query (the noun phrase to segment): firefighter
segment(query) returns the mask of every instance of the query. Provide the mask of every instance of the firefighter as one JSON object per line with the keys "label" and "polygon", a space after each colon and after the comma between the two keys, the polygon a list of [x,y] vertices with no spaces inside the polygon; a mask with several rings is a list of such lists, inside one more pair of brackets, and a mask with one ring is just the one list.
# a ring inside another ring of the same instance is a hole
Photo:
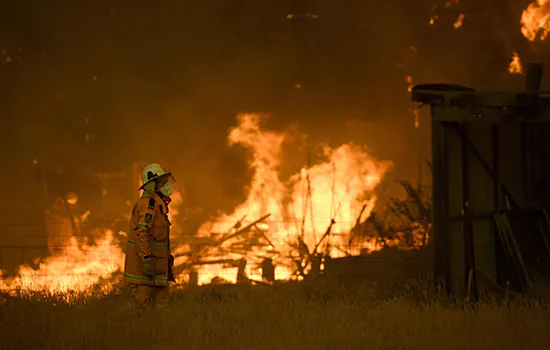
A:
{"label": "firefighter", "polygon": [[162,308],[167,306],[169,299],[169,283],[175,281],[172,271],[174,257],[170,253],[170,222],[168,216],[168,206],[173,189],[171,182],[175,181],[171,173],[162,168],[159,164],[152,164],[145,167],[142,173],[142,184],[140,188],[143,192],[139,200],[132,210],[129,230],[124,272],[124,279],[131,287],[130,299],[132,304],[140,309],[149,307]]}

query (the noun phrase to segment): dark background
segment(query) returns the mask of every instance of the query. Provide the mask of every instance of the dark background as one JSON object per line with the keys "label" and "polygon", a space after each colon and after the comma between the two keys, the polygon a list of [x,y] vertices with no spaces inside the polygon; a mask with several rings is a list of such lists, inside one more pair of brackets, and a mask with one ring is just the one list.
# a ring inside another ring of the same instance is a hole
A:
{"label": "dark background", "polygon": [[[497,16],[490,2],[480,9],[477,2],[463,0],[461,4],[433,12],[434,3],[443,9],[445,1],[407,0],[369,1],[360,0],[318,1],[245,0],[131,1],[4,0],[0,2],[0,48],[12,61],[0,63],[1,160],[4,167],[0,179],[4,184],[2,210],[17,215],[29,210],[21,207],[40,198],[39,174],[61,172],[66,175],[52,188],[60,194],[71,189],[78,193],[98,191],[91,178],[95,172],[127,172],[134,161],[158,162],[173,170],[180,184],[187,189],[187,206],[229,210],[244,198],[247,181],[246,151],[239,147],[227,147],[226,135],[239,112],[268,112],[271,116],[265,127],[281,130],[297,124],[313,143],[324,142],[335,146],[350,141],[368,145],[376,158],[395,161],[396,166],[385,187],[393,187],[393,179],[416,179],[419,159],[430,158],[429,111],[422,112],[420,129],[416,129],[405,76],[413,76],[413,83],[446,82],[478,87],[517,85],[518,78],[506,72],[514,48],[507,33],[520,31],[520,14],[530,1],[509,1],[517,21],[511,24]],[[286,153],[284,175],[295,171],[307,161],[303,152]],[[300,12],[300,7],[319,16],[317,20],[287,20],[286,14]],[[462,28],[452,27],[460,11],[468,10]],[[548,41],[534,45],[540,51],[547,50]],[[434,12],[440,15],[434,26],[428,23]]]}

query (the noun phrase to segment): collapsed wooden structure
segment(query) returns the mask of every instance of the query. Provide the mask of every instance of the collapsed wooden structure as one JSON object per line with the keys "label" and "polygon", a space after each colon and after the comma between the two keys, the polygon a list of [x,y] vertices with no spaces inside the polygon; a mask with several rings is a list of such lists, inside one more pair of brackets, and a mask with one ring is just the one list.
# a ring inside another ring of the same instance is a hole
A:
{"label": "collapsed wooden structure", "polygon": [[[179,239],[178,244],[190,247],[189,251],[180,254],[175,257],[186,257],[185,262],[178,264],[175,268],[175,274],[189,274],[189,284],[197,285],[199,277],[199,271],[203,265],[220,265],[224,268],[237,268],[237,283],[271,283],[275,281],[275,267],[274,262],[281,254],[269,238],[267,229],[260,226],[270,217],[269,213],[247,224],[243,224],[245,217],[238,221],[231,229],[224,233],[210,233],[208,237],[187,236],[183,241]],[[387,247],[387,240],[396,240],[396,231],[400,231],[404,245],[411,244],[407,238],[415,234],[402,227],[388,228],[383,219],[378,219],[374,212],[367,218],[361,221],[366,208],[364,204],[356,219],[355,224],[349,232],[337,233],[333,232],[333,226],[337,223],[334,219],[329,222],[323,235],[313,244],[309,246],[305,242],[303,229],[294,242],[287,242],[288,246],[285,252],[292,251],[291,256],[284,256],[283,258],[291,259],[295,278],[315,278],[323,274],[327,265],[336,266],[342,265],[339,259],[331,259],[330,252],[333,247],[346,257],[342,259],[368,255],[369,251],[363,249],[359,252],[352,253],[354,244],[362,245],[363,241],[375,242],[381,248]],[[396,198],[389,207],[389,211],[397,215],[404,215],[421,225],[430,215],[432,207],[421,202],[419,190],[407,185],[409,195],[408,199],[419,213],[415,213],[407,205]],[[252,263],[257,268],[261,269],[262,281],[248,280],[245,271],[248,263]],[[345,243],[341,246],[334,244],[331,239],[339,236],[345,236]],[[255,248],[262,248],[262,254],[250,254]],[[429,233],[427,230],[422,237],[425,241]],[[217,277],[215,282],[224,282]],[[332,267],[331,271],[339,270]],[[371,275],[364,272],[364,276]]]}
{"label": "collapsed wooden structure", "polygon": [[459,297],[474,297],[495,287],[523,292],[542,293],[550,281],[550,224],[546,210],[550,202],[550,92],[540,91],[543,65],[533,64],[528,67],[525,91],[500,92],[496,91],[481,91],[454,85],[429,84],[414,86],[412,93],[412,100],[431,107],[432,120],[433,191],[435,254],[435,275],[450,294]]}
{"label": "collapsed wooden structure", "polygon": [[[261,260],[263,277],[267,280],[274,280],[274,267],[272,262],[272,258],[279,254],[263,229],[258,226],[272,215],[268,214],[242,227],[245,217],[240,220],[227,232],[221,234],[217,233],[212,233],[210,237],[191,237],[187,244],[191,247],[190,251],[176,256],[177,257],[185,256],[187,258],[186,262],[175,267],[175,273],[177,274],[183,271],[187,271],[191,274],[189,284],[197,284],[198,280],[197,268],[202,265],[222,265],[226,267],[234,267],[238,268],[237,281],[242,282],[246,280],[245,269],[247,265],[246,254],[254,247],[271,247],[269,255],[255,257]],[[220,258],[218,257],[239,256],[241,258]]]}

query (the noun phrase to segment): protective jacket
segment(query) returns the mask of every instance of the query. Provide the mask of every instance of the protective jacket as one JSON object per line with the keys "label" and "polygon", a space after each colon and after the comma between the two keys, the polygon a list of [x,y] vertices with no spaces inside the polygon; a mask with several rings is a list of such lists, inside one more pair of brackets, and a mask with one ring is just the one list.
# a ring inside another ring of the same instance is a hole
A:
{"label": "protective jacket", "polygon": [[[170,251],[170,222],[168,216],[168,209],[167,205],[161,197],[155,192],[152,196],[140,198],[132,211],[125,261],[124,276],[125,281],[132,284],[146,285],[167,286],[169,282],[175,282],[172,271],[173,260]],[[155,279],[144,275],[143,265],[146,257],[152,257],[155,268]]]}

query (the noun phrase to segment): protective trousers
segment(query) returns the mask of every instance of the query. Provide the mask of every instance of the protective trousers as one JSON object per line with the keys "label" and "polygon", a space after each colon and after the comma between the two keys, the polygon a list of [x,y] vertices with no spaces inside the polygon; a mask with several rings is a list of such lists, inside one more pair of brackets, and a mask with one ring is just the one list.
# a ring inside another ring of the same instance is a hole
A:
{"label": "protective trousers", "polygon": [[138,285],[132,285],[131,287],[132,289],[130,295],[131,302],[139,309],[145,309],[151,307],[158,309],[162,309],[168,306],[170,298],[170,288],[167,286],[160,286]]}

